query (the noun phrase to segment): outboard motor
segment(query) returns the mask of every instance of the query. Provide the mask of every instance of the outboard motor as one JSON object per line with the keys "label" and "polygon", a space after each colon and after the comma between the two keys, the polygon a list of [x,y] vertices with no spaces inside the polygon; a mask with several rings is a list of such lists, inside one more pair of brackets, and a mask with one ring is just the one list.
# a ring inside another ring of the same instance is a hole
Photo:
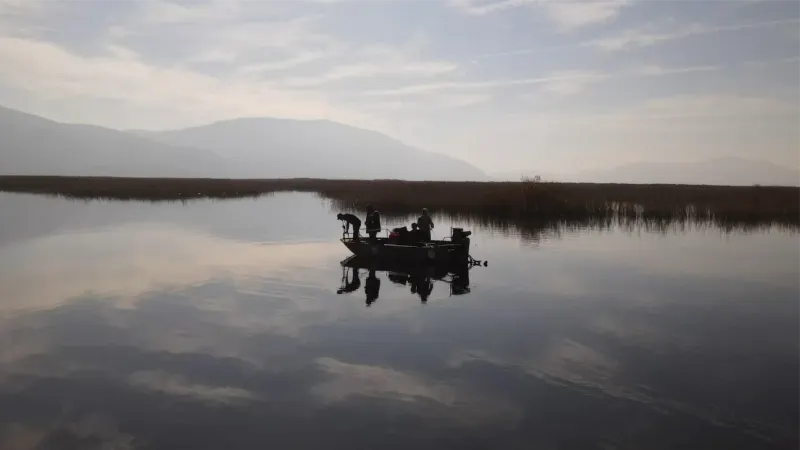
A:
{"label": "outboard motor", "polygon": [[469,254],[470,241],[469,236],[471,235],[471,231],[464,231],[463,228],[453,228],[452,231],[451,239],[454,244],[459,244],[463,246],[463,255],[466,259]]}
{"label": "outboard motor", "polygon": [[464,231],[463,228],[453,228],[451,238],[454,243],[459,243],[467,239],[471,235],[471,231]]}

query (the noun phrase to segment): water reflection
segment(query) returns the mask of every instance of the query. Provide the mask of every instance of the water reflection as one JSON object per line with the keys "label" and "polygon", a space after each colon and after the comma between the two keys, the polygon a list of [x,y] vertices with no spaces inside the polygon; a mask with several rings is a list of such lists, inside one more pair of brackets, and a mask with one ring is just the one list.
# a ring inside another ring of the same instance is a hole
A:
{"label": "water reflection", "polygon": [[[338,231],[335,214],[344,211],[361,213],[344,205],[307,194],[293,193],[275,194],[254,199],[172,201],[166,202],[89,200],[67,199],[37,195],[0,193],[0,210],[15,212],[0,216],[0,247],[27,239],[74,230],[108,228],[121,224],[142,223],[167,223],[246,242],[320,241],[329,239]],[[529,246],[590,232],[624,231],[630,234],[688,234],[707,231],[730,235],[769,233],[773,231],[796,236],[800,231],[796,224],[754,219],[750,221],[725,221],[710,219],[642,219],[619,217],[589,218],[578,220],[517,220],[477,214],[458,214],[436,213],[433,217],[438,226],[433,232],[434,238],[443,237],[450,226],[464,227],[482,235],[512,237]],[[381,211],[385,228],[407,225],[416,219],[416,214],[400,214]]]}
{"label": "water reflection", "polygon": [[[800,444],[798,305],[800,259],[794,235],[780,232],[744,234],[692,229],[678,233],[632,232],[620,228],[576,230],[520,250],[519,239],[483,230],[473,233],[473,253],[493,264],[466,271],[341,263],[349,253],[338,241],[338,224],[321,204],[289,195],[264,201],[189,205],[176,209],[126,210],[126,204],[89,205],[34,203],[12,219],[0,217],[0,449],[244,449],[272,447],[306,449],[348,448],[661,449],[673,448],[790,449]],[[72,224],[36,228],[50,207],[68,209]]]}
{"label": "water reflection", "polygon": [[433,291],[434,283],[438,282],[448,286],[450,296],[466,295],[471,292],[469,284],[469,272],[476,264],[465,263],[442,265],[422,265],[385,261],[377,261],[351,256],[340,262],[342,269],[342,286],[337,290],[337,294],[345,294],[357,292],[361,286],[361,272],[365,271],[367,275],[364,291],[366,295],[366,306],[372,305],[379,297],[381,280],[376,273],[384,273],[387,279],[397,286],[409,287],[410,294],[418,296],[422,304],[427,303]]}
{"label": "water reflection", "polygon": [[[681,215],[658,217],[631,216],[611,214],[604,216],[591,216],[576,218],[565,217],[549,219],[529,219],[521,217],[505,217],[476,213],[456,213],[440,211],[433,214],[435,221],[463,225],[485,232],[500,233],[504,235],[519,238],[527,244],[536,244],[540,242],[582,232],[586,230],[606,231],[613,230],[624,230],[630,233],[639,232],[669,234],[680,234],[706,230],[714,230],[724,233],[760,233],[772,230],[796,234],[800,231],[800,224],[797,217],[769,218],[756,216],[744,217],[734,220],[701,215]],[[381,215],[400,225],[416,219],[417,214],[402,211],[382,210]],[[327,203],[329,213],[334,214],[344,211],[355,213],[363,213],[353,207],[352,202],[332,200]]]}

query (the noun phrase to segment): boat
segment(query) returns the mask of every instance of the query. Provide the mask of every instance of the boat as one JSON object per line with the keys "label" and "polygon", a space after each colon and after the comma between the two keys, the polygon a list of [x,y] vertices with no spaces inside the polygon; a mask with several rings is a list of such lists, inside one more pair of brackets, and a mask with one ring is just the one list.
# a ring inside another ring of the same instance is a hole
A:
{"label": "boat", "polygon": [[406,227],[395,228],[385,237],[376,237],[372,239],[362,236],[356,239],[343,227],[343,237],[339,240],[356,256],[367,259],[400,261],[408,263],[445,264],[462,262],[473,264],[477,261],[469,255],[471,231],[466,231],[462,228],[452,228],[450,236],[440,240],[434,240],[422,242],[415,242],[408,238],[409,233]]}

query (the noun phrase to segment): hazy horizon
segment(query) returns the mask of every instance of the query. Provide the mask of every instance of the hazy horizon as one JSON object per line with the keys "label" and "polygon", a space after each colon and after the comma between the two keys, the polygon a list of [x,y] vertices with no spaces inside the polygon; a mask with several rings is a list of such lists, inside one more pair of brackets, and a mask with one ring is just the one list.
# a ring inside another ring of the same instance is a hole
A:
{"label": "hazy horizon", "polygon": [[[660,178],[675,176],[668,169],[683,171],[688,168],[707,170],[704,164],[720,163],[723,172],[727,166],[734,165],[742,166],[750,162],[765,165],[776,164],[771,160],[755,157],[739,157],[723,155],[709,158],[690,159],[677,163],[668,163],[663,160],[634,160],[627,163],[603,166],[594,170],[582,171],[568,170],[560,172],[532,170],[524,167],[513,170],[491,172],[475,165],[475,169],[482,170],[489,178],[514,181],[524,177],[540,176],[543,180],[584,182],[598,176],[605,182],[626,182],[625,178],[631,175],[626,173],[620,180],[614,180],[616,171],[621,171],[646,168],[658,172],[652,181],[640,180],[636,182],[664,182]],[[152,139],[165,132],[177,132],[203,128],[221,124],[244,121],[273,120],[300,121],[312,121],[316,119],[306,119],[280,118],[264,116],[222,118],[221,119],[184,128],[153,129],[122,129],[107,127],[112,130],[139,135]],[[800,185],[800,167],[783,166],[787,171],[791,171],[792,185]],[[722,184],[752,184],[746,180],[737,180],[727,174],[723,173],[721,178],[726,180]],[[685,174],[689,180],[687,184],[701,184],[702,174]],[[55,120],[49,117],[39,116],[26,111],[16,111],[24,114],[28,114],[48,120]],[[652,172],[639,174],[637,178],[654,176]],[[88,125],[75,122],[71,123],[55,121],[67,125]],[[768,183],[769,174],[765,174],[766,178],[761,178],[760,183]],[[426,152],[439,153],[434,149],[418,149]],[[395,139],[404,144],[406,143],[395,136],[386,136],[391,139]],[[223,149],[218,147],[214,151],[224,153]],[[189,148],[200,149],[195,144]],[[379,131],[362,128],[367,131]]]}
{"label": "hazy horizon", "polygon": [[240,0],[93,2],[52,2],[40,0],[0,0],[0,101],[2,105],[61,122],[92,124],[120,130],[166,130],[250,117],[325,119],[383,133],[414,147],[461,159],[490,174],[513,172],[575,173],[647,161],[687,163],[723,157],[765,160],[795,170],[800,169],[800,84],[800,2],[772,0],[715,2],[606,0],[586,2],[515,0],[357,1],[343,0],[253,1]]}

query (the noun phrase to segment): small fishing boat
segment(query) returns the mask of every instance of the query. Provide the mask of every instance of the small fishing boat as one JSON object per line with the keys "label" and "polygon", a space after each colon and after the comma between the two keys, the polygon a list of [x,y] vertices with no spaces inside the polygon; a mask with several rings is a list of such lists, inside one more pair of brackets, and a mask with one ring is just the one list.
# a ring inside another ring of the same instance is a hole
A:
{"label": "small fishing boat", "polygon": [[451,235],[441,240],[434,240],[423,242],[416,242],[409,240],[404,232],[405,227],[393,229],[387,237],[376,237],[373,241],[368,237],[361,237],[354,239],[346,230],[343,234],[341,241],[354,255],[362,258],[421,263],[449,264],[461,262],[474,264],[476,260],[469,255],[471,231],[466,231],[461,228],[452,228]]}

